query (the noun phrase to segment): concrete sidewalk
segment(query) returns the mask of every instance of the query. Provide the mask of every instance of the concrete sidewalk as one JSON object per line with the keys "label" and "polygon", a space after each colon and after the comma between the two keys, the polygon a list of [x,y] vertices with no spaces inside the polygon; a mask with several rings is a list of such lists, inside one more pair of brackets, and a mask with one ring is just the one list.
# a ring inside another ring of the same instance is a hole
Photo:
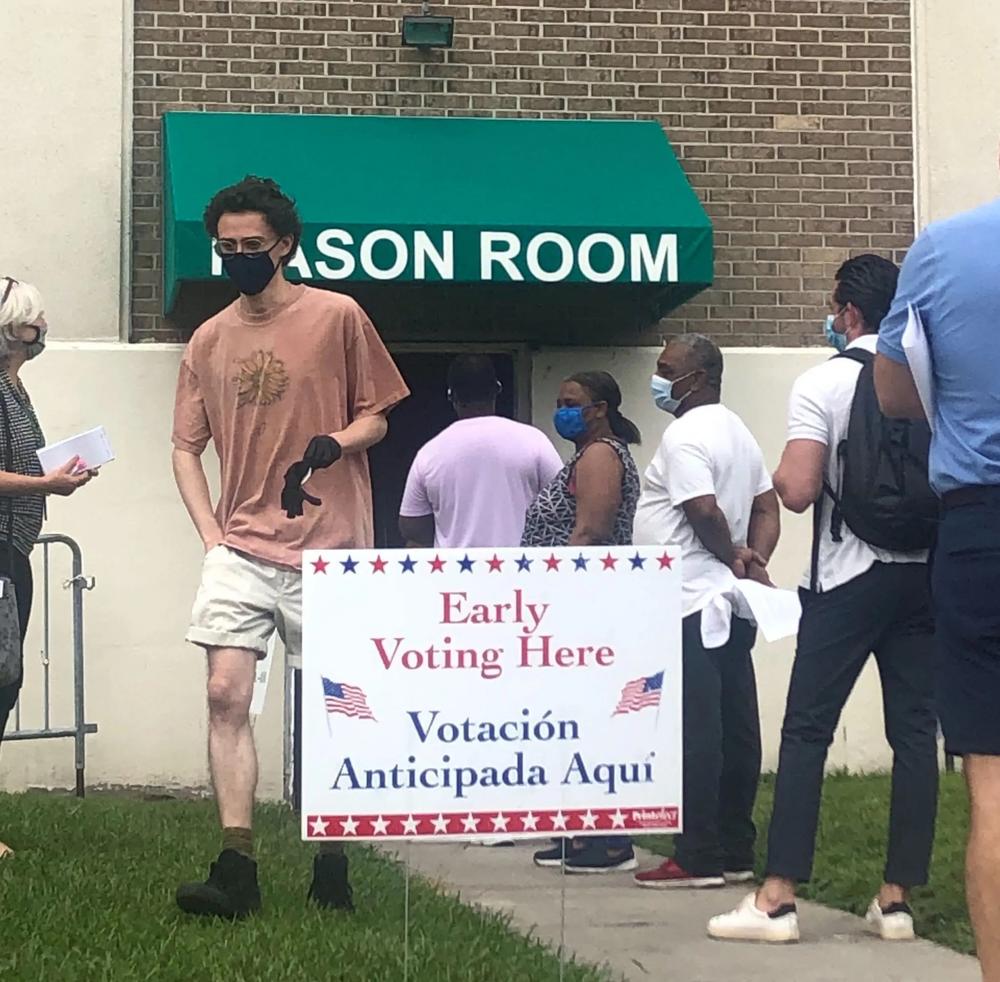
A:
{"label": "concrete sidewalk", "polygon": [[[810,903],[799,903],[802,943],[788,946],[751,945],[716,942],[707,937],[705,927],[708,917],[734,907],[747,888],[701,891],[650,891],[633,886],[630,874],[566,877],[566,945],[583,961],[609,966],[612,977],[643,982],[666,980],[673,982],[980,982],[977,961],[923,941],[888,944],[866,934],[861,919]],[[409,853],[411,869],[471,903],[512,916],[515,927],[557,947],[560,939],[561,900],[560,871],[535,868],[530,858],[537,844],[522,844],[514,848],[489,848],[461,845],[415,844],[397,851],[402,860]],[[639,855],[643,869],[658,859]]]}

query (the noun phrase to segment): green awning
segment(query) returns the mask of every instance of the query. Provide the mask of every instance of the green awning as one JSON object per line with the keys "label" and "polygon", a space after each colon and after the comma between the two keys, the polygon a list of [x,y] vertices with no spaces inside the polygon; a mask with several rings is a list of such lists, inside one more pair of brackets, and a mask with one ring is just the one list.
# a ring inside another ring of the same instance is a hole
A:
{"label": "green awning", "polygon": [[217,190],[250,174],[273,177],[298,203],[305,228],[300,250],[291,266],[291,275],[319,283],[376,282],[493,283],[655,285],[662,292],[661,309],[671,309],[712,283],[712,226],[660,126],[656,122],[527,120],[464,118],[171,112],[164,115],[164,285],[166,308],[173,308],[181,283],[219,279],[223,275],[201,220],[205,205]]}

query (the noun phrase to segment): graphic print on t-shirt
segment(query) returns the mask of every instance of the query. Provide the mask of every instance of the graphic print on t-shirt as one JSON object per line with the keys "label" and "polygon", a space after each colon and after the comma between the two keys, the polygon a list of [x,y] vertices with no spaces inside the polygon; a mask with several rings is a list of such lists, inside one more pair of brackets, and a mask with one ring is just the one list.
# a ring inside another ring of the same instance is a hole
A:
{"label": "graphic print on t-shirt", "polygon": [[276,357],[272,351],[257,350],[238,363],[239,371],[233,380],[237,387],[237,407],[250,405],[267,406],[280,400],[288,388],[289,378],[284,362]]}

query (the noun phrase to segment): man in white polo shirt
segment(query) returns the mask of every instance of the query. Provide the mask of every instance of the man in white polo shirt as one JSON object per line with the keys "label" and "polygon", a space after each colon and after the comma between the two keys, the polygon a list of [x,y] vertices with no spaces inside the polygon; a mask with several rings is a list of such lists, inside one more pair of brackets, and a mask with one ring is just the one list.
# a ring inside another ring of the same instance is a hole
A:
{"label": "man in white polo shirt", "polygon": [[779,505],[758,443],[738,416],[721,404],[723,356],[713,341],[696,334],[673,339],[661,354],[651,384],[657,407],[678,417],[667,429],[646,475],[634,525],[634,543],[677,546],[682,561],[683,729],[684,833],[676,838],[674,858],[634,877],[639,886],[653,888],[702,888],[752,880],[756,831],[752,818],[761,765],[760,727],[752,653],[756,628],[730,610],[728,639],[706,638],[707,608],[716,606],[740,577],[770,583],[765,568],[780,534]]}
{"label": "man in white polo shirt", "polygon": [[708,933],[720,939],[780,942],[796,941],[799,933],[795,901],[797,884],[810,879],[826,757],[842,710],[869,656],[874,652],[882,683],[886,733],[894,754],[888,853],[882,886],[867,912],[870,929],[887,941],[913,938],[913,923],[908,901],[909,889],[926,883],[934,832],[938,778],[934,690],[935,656],[926,551],[898,552],[877,548],[859,538],[839,515],[845,512],[844,460],[851,460],[846,442],[863,363],[874,361],[879,325],[891,306],[899,273],[894,263],[876,255],[862,255],[846,261],[837,273],[826,330],[828,342],[848,356],[835,357],[807,371],[796,381],[790,398],[788,440],[774,483],[786,508],[801,513],[814,508],[814,557],[801,592],[803,612],[784,719],[764,885],[736,910],[711,920]]}

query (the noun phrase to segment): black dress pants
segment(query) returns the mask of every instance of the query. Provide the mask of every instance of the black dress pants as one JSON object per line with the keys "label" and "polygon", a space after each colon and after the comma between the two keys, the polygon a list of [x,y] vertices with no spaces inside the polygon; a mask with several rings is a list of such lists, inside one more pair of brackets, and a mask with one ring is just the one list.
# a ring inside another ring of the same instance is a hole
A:
{"label": "black dress pants", "polygon": [[675,838],[675,860],[684,870],[696,877],[719,876],[725,871],[741,871],[753,869],[756,832],[752,815],[761,769],[761,740],[755,675],[751,655],[757,632],[749,622],[733,617],[729,641],[721,648],[705,649],[701,636],[701,614],[696,612],[683,620],[683,755],[684,833]]}
{"label": "black dress pants", "polygon": [[805,883],[811,876],[826,758],[841,712],[869,655],[874,653],[881,678],[886,735],[893,752],[892,788],[885,881],[905,887],[926,884],[933,841],[938,789],[937,720],[934,703],[936,654],[927,567],[922,564],[875,564],[869,571],[837,589],[821,594],[802,591],[803,611],[783,726],[774,807],[769,834],[767,874]]}

